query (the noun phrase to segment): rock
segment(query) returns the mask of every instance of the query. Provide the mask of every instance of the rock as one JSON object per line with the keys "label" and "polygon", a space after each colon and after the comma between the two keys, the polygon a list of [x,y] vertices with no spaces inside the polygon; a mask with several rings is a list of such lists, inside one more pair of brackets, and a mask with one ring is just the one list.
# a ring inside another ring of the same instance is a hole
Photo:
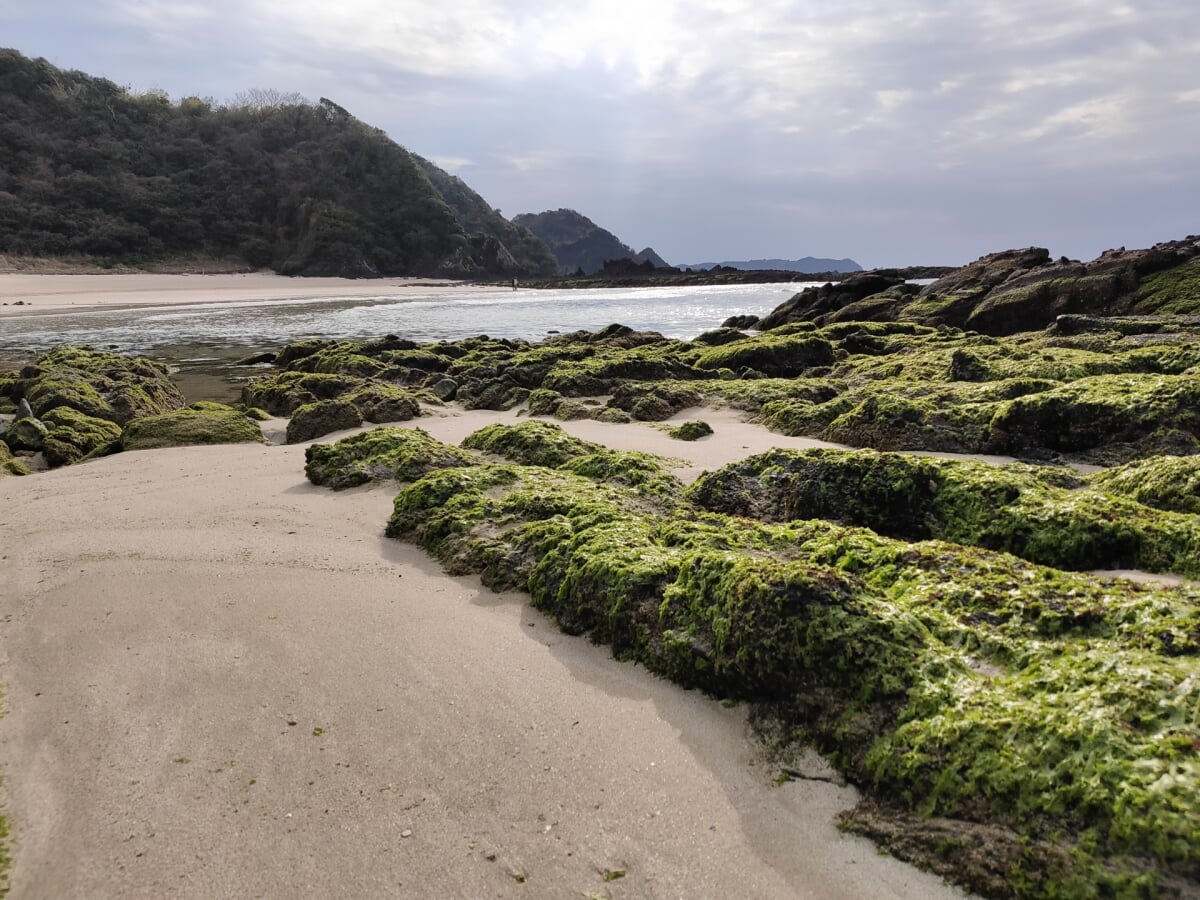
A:
{"label": "rock", "polygon": [[380,423],[404,421],[420,416],[420,404],[411,392],[391,385],[374,382],[370,382],[340,398],[353,404],[359,411],[364,420],[375,423]]}
{"label": "rock", "polygon": [[453,378],[444,375],[431,385],[429,389],[440,399],[445,402],[454,400],[460,384]]}
{"label": "rock", "polygon": [[124,450],[142,450],[181,446],[265,442],[260,427],[236,409],[216,403],[200,403],[188,408],[156,416],[143,417],[128,424],[120,435],[121,444]]}
{"label": "rock", "polygon": [[4,477],[8,475],[29,475],[29,470],[23,462],[14,458],[8,445],[4,441],[0,441],[0,477]]}
{"label": "rock", "polygon": [[42,450],[48,430],[47,426],[38,419],[34,418],[24,418],[13,421],[4,435],[4,441],[12,451],[22,451],[37,452]]}
{"label": "rock", "polygon": [[27,399],[23,397],[18,400],[16,410],[15,419],[29,418],[33,418],[34,414]]}
{"label": "rock", "polygon": [[354,428],[362,425],[362,416],[353,403],[340,400],[325,400],[304,405],[295,410],[288,424],[286,432],[286,442],[290,444],[304,442],[333,432]]}
{"label": "rock", "polygon": [[253,366],[271,364],[275,363],[277,358],[277,354],[272,352],[263,352],[265,353],[254,354],[240,359],[233,364],[236,366]]}
{"label": "rock", "polygon": [[107,420],[86,415],[68,407],[56,407],[46,414],[44,420],[49,429],[45,438],[43,450],[47,464],[51,467],[73,464],[92,454],[100,454],[120,449],[119,439],[122,431],[121,426]]}
{"label": "rock", "polygon": [[831,343],[823,337],[806,333],[781,335],[769,332],[710,349],[697,358],[696,367],[703,370],[750,368],[771,377],[795,377],[814,367],[828,366],[834,362],[834,349]]}
{"label": "rock", "polygon": [[669,436],[675,439],[685,441],[694,441],[713,434],[713,428],[702,420],[690,420],[682,423],[669,431]]}
{"label": "rock", "polygon": [[869,271],[854,274],[840,282],[807,288],[786,301],[761,320],[757,327],[764,332],[792,322],[822,322],[826,316],[846,306],[905,283],[902,277]]}
{"label": "rock", "polygon": [[[745,339],[746,335],[736,328],[730,327],[722,327],[701,333],[693,339],[693,343],[706,346],[718,346],[730,343],[734,341]],[[758,317],[748,317],[756,320]]]}
{"label": "rock", "polygon": [[305,475],[312,483],[340,490],[373,481],[390,480],[410,482],[439,469],[479,465],[479,459],[472,454],[439,442],[420,429],[382,427],[347,437],[333,444],[314,444],[306,449]]}
{"label": "rock", "polygon": [[760,323],[760,317],[756,315],[746,314],[728,317],[722,324],[722,328],[735,329],[748,329],[757,327]]}

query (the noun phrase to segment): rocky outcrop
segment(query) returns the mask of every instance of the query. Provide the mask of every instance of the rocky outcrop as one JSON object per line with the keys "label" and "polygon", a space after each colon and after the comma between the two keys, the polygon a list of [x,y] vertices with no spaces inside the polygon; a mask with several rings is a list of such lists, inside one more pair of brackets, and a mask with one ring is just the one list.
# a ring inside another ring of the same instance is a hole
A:
{"label": "rocky outcrop", "polygon": [[[757,326],[760,330],[769,330],[794,322],[812,322],[823,324],[831,316],[854,304],[858,304],[870,297],[881,295],[890,289],[899,287],[905,283],[901,277],[869,271],[855,274],[839,282],[831,282],[821,286],[807,288],[786,301],[760,320]],[[895,318],[890,315],[881,315],[881,310],[874,310],[870,315],[858,314],[855,318],[864,319]],[[890,295],[883,305],[889,312],[895,305],[896,297]]]}
{"label": "rocky outcrop", "polygon": [[1032,247],[989,254],[944,276],[922,289],[904,283],[892,269],[862,273],[838,283],[803,290],[763,319],[758,327],[765,330],[801,320],[824,325],[841,321],[906,321],[929,325],[949,325],[996,336],[1040,329],[1065,316],[1068,323],[1078,318],[1151,315],[1200,315],[1200,236],[1137,250],[1111,249],[1088,263],[1052,257],[1047,249]]}

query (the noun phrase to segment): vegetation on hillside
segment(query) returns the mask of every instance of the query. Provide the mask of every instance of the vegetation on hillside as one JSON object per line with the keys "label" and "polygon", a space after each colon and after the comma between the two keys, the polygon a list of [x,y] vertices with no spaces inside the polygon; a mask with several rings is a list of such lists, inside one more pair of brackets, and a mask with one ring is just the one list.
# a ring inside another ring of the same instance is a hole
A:
{"label": "vegetation on hillside", "polygon": [[314,103],[268,91],[250,92],[227,106],[194,96],[174,102],[162,92],[135,93],[108,80],[62,69],[12,50],[0,50],[0,225],[0,254],[19,256],[87,256],[118,262],[146,262],[180,256],[233,258],[290,275],[403,275],[546,274],[553,271],[548,250],[531,234],[496,215],[478,216],[466,211],[478,195],[327,99]]}

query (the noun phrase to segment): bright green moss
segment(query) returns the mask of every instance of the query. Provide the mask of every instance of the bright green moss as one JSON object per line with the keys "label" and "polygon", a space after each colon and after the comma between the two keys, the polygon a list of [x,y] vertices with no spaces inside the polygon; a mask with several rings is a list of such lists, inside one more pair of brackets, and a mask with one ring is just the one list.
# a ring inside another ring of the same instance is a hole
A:
{"label": "bright green moss", "polygon": [[42,420],[49,430],[44,440],[43,450],[48,465],[54,467],[74,463],[95,452],[104,452],[107,448],[119,449],[119,441],[122,431],[121,427],[114,422],[86,415],[66,406],[59,406],[46,413]]}
{"label": "bright green moss", "polygon": [[[675,501],[647,504],[647,496],[609,477],[630,464],[584,456],[568,464],[598,480],[546,468],[508,465],[438,470],[406,487],[397,498],[387,534],[418,541],[456,572],[476,571],[493,587],[521,587],[569,633],[586,633],[675,680],[726,696],[770,703],[782,714],[801,717],[808,735],[854,779],[913,811],[984,820],[1026,846],[1026,877],[1037,893],[1176,878],[1195,883],[1200,846],[1196,841],[1200,769],[1192,764],[1200,732],[1200,683],[1193,675],[1200,648],[1200,593],[1189,589],[1154,589],[1043,568],[1005,554],[937,541],[895,540],[868,530],[811,519],[774,525],[697,511]],[[857,468],[818,483],[833,491],[822,502],[843,504],[854,481],[895,505],[880,520],[915,500],[933,513],[911,525],[933,532],[955,517],[977,529],[999,508],[1040,492],[1088,492],[1076,476],[1024,467],[948,469],[940,462],[862,453],[816,456]],[[753,494],[784,484],[789,468],[763,456]],[[1070,855],[1060,849],[1072,835],[1087,836]],[[776,490],[776,503],[796,502],[786,491]]]}
{"label": "bright green moss", "polygon": [[411,482],[432,471],[445,468],[477,465],[479,460],[473,455],[443,444],[419,429],[380,427],[345,438],[333,444],[314,444],[306,448],[305,474],[312,483],[339,490],[373,481],[390,480]]}
{"label": "bright green moss", "polygon": [[671,429],[669,433],[672,438],[684,441],[694,441],[713,434],[713,428],[707,423],[700,420],[686,421]]}
{"label": "bright green moss", "polygon": [[1134,309],[1137,313],[1200,315],[1200,257],[1195,257],[1180,265],[1151,275],[1143,280],[1137,292],[1137,301]]}
{"label": "bright green moss", "polygon": [[217,403],[204,403],[198,408],[188,408],[156,416],[143,417],[128,424],[120,435],[121,447],[126,450],[142,450],[184,446],[243,443],[264,443],[261,428],[237,410]]}
{"label": "bright green moss", "polygon": [[5,442],[0,441],[0,478],[9,475],[26,475],[30,474],[28,467],[20,460],[13,456],[11,450]]}
{"label": "bright green moss", "polygon": [[469,435],[461,444],[465,448],[496,455],[524,465],[556,467],[574,458],[603,450],[599,445],[573,437],[554,424],[531,419],[514,426],[500,425],[488,426]]}
{"label": "bright green moss", "polygon": [[322,400],[336,399],[348,392],[364,387],[366,383],[361,379],[352,376],[329,374],[317,374],[289,371],[246,384],[242,391],[242,402],[248,406],[261,408],[276,416],[289,416],[302,406]]}
{"label": "bright green moss", "polygon": [[1200,515],[1200,456],[1159,456],[1103,471],[1093,476],[1092,481],[1107,492],[1128,497],[1142,504],[1164,510]]}
{"label": "bright green moss", "polygon": [[830,365],[834,362],[833,347],[826,339],[806,333],[781,335],[778,329],[743,340],[718,346],[707,350],[696,359],[696,366],[701,369],[712,370],[725,368],[733,370],[750,369],[771,377],[789,377],[802,375],[807,369]]}

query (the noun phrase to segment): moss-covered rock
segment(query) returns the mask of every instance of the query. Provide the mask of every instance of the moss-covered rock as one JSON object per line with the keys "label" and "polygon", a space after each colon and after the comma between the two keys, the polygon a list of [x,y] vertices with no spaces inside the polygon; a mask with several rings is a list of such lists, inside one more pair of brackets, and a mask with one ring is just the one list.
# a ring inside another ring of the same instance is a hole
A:
{"label": "moss-covered rock", "polygon": [[333,444],[314,444],[306,448],[305,474],[312,483],[338,490],[374,481],[390,480],[410,482],[438,469],[478,465],[479,459],[474,455],[441,443],[419,429],[382,427],[352,435]]}
{"label": "moss-covered rock", "polygon": [[344,400],[325,400],[303,405],[294,411],[286,429],[286,440],[289,444],[307,441],[334,432],[358,427],[363,423],[362,415],[354,404]]}
{"label": "moss-covered rock", "polygon": [[559,405],[564,399],[563,395],[556,391],[538,388],[532,391],[528,398],[528,411],[531,416],[553,416]]}
{"label": "moss-covered rock", "polygon": [[689,497],[705,509],[777,522],[817,517],[869,528],[886,535],[907,540],[938,539],[1012,553],[1031,561],[1066,569],[1135,568],[1200,576],[1200,532],[1193,517],[1155,510],[1097,491],[1067,472],[1021,465],[995,466],[975,462],[940,460],[869,451],[773,450],[703,476],[689,490]]}
{"label": "moss-covered rock", "polygon": [[1125,374],[1083,378],[1050,390],[1017,398],[998,408],[989,426],[988,445],[994,452],[1019,453],[1040,448],[1072,453],[1088,451],[1111,444],[1137,445],[1165,428],[1200,439],[1200,379],[1189,376]]}
{"label": "moss-covered rock", "polygon": [[58,407],[65,406],[92,417],[109,420],[121,425],[141,416],[160,414],[186,405],[183,396],[171,381],[166,367],[151,360],[87,348],[61,346],[39,357],[33,365],[22,370],[19,389],[28,400],[35,414],[40,416]]}
{"label": "moss-covered rock", "polygon": [[723,344],[706,351],[697,358],[696,367],[707,370],[728,369],[736,371],[740,369],[752,369],[770,377],[790,377],[801,376],[809,369],[831,365],[834,361],[834,348],[827,339],[807,334],[778,335],[774,332],[731,343]]}
{"label": "moss-covered rock", "polygon": [[963,855],[951,875],[972,885],[1027,885],[1029,896],[1118,894],[1200,884],[1200,846],[1195,839],[1200,770],[1192,764],[1200,734],[1200,679],[1193,677],[1200,648],[1200,595],[1189,589],[1150,588],[1053,571],[1001,554],[936,541],[910,542],[819,520],[772,524],[646,505],[644,497],[620,485],[538,467],[505,465],[436,471],[399,493],[387,533],[419,542],[456,572],[474,571],[496,588],[519,587],[571,633],[585,632],[677,681],[728,696],[766,703],[794,722],[853,779],[911,813],[988,823],[1019,855]]}
{"label": "moss-covered rock", "polygon": [[4,433],[3,440],[11,450],[17,451],[38,452],[42,450],[48,431],[47,426],[40,420],[36,418],[25,417],[12,422]]}
{"label": "moss-covered rock", "polygon": [[1139,503],[1160,509],[1200,516],[1200,456],[1157,456],[1102,471],[1092,477],[1093,482],[1107,492],[1131,498]]}
{"label": "moss-covered rock", "polygon": [[661,383],[636,381],[617,385],[614,389],[607,405],[628,412],[635,421],[663,421],[683,410],[701,405],[703,398],[699,391],[688,383],[672,382]]}
{"label": "moss-covered rock", "polygon": [[94,453],[100,453],[120,448],[121,427],[110,421],[86,415],[66,406],[60,406],[46,413],[44,420],[49,429],[45,437],[43,451],[48,466],[55,467],[75,463]]}
{"label": "moss-covered rock", "polygon": [[524,465],[554,467],[559,466],[573,458],[595,453],[604,449],[600,445],[573,437],[554,424],[535,420],[529,420],[512,426],[499,424],[488,426],[469,435],[461,442],[464,448],[492,454]]}
{"label": "moss-covered rock", "polygon": [[28,467],[20,460],[14,457],[7,443],[0,441],[0,477],[4,477],[10,475],[26,475],[30,474]]}
{"label": "moss-covered rock", "polygon": [[693,420],[684,422],[670,430],[669,435],[675,439],[685,441],[694,441],[713,434],[713,429],[709,424],[701,420]]}
{"label": "moss-covered rock", "polygon": [[334,374],[315,374],[291,371],[287,371],[247,384],[242,391],[242,401],[246,406],[261,408],[276,416],[289,416],[302,406],[324,400],[336,399],[349,392],[366,386],[364,380],[356,377]]}
{"label": "moss-covered rock", "polygon": [[126,450],[142,450],[184,446],[265,442],[260,427],[237,410],[217,403],[205,402],[187,408],[156,416],[143,417],[128,424],[120,435],[121,447]]}
{"label": "moss-covered rock", "polygon": [[421,415],[418,397],[412,392],[387,383],[369,382],[343,395],[341,399],[354,405],[365,421],[376,423],[407,421]]}

